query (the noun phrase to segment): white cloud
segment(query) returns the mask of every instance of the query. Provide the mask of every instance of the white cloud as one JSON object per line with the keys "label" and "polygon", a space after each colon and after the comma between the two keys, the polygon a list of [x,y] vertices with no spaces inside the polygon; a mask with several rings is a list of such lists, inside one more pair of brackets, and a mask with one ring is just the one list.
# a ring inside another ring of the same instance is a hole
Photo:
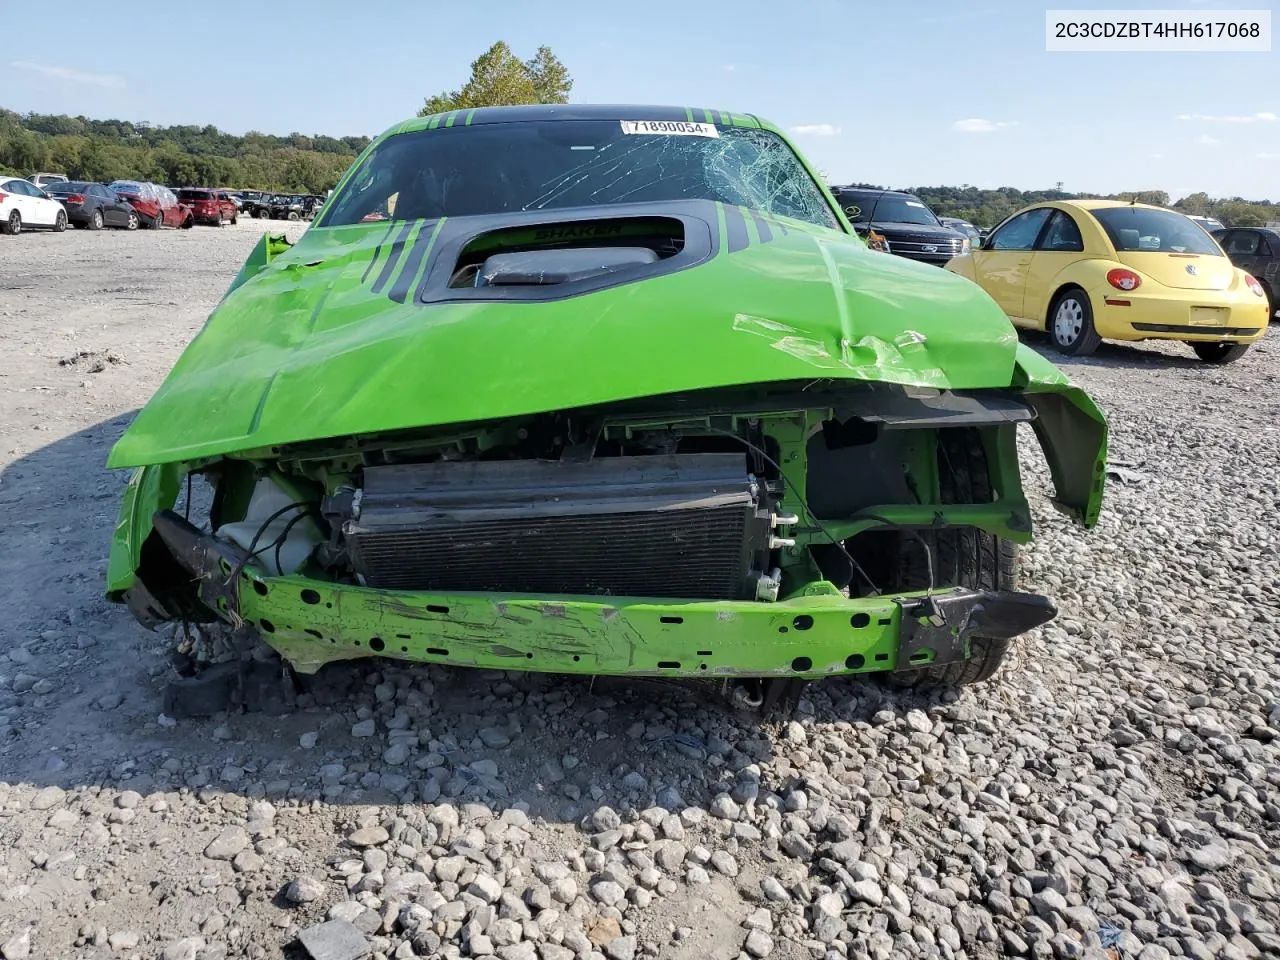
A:
{"label": "white cloud", "polygon": [[1206,134],[1202,134],[1194,140],[1196,143],[1204,145],[1216,145],[1220,143],[1219,140]]}
{"label": "white cloud", "polygon": [[803,136],[831,137],[840,134],[840,127],[827,123],[819,123],[821,124],[798,125],[790,128],[790,132],[797,135]]}
{"label": "white cloud", "polygon": [[967,118],[955,121],[952,125],[953,130],[966,133],[986,133],[993,132],[999,129],[1018,125],[1016,121],[997,121],[981,118]]}
{"label": "white cloud", "polygon": [[728,72],[736,72],[737,68],[736,64],[727,64],[722,67],[723,71]]}
{"label": "white cloud", "polygon": [[1193,121],[1216,122],[1235,124],[1270,123],[1280,119],[1275,112],[1263,111],[1247,115],[1215,115],[1193,114],[1179,114],[1177,119],[1183,121]]}
{"label": "white cloud", "polygon": [[1163,159],[1165,154],[1157,152],[1149,154],[1150,159]]}
{"label": "white cloud", "polygon": [[89,73],[62,66],[42,64],[24,60],[10,62],[10,66],[16,69],[24,70],[69,83],[115,89],[124,88],[125,80],[118,75]]}
{"label": "white cloud", "polygon": [[1257,159],[1280,160],[1280,152],[1259,152],[1254,155]]}

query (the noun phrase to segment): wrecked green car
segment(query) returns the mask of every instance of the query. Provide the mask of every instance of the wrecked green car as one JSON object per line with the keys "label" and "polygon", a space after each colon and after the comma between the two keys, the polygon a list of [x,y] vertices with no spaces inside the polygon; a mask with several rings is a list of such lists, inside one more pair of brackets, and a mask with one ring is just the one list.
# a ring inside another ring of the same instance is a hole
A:
{"label": "wrecked green car", "polygon": [[[1105,474],[1107,424],[1094,402],[1018,338],[1000,308],[976,285],[944,270],[871,251],[858,239],[811,167],[777,128],[753,115],[675,108],[564,105],[478,109],[409,120],[381,135],[355,162],[299,242],[265,236],[169,376],[110,453],[109,467],[134,467],[112,543],[106,591],[145,624],[219,621],[256,632],[302,675],[341,659],[371,656],[495,669],[725,680],[747,704],[765,706],[812,678],[884,671],[900,683],[964,684],[991,676],[1014,637],[1054,617],[1051,600],[1016,590],[1016,545],[1032,537],[1016,452],[1017,425],[1029,424],[1047,457],[1059,505],[1089,528],[1098,518]],[[213,487],[209,509],[190,516],[192,477]]]}

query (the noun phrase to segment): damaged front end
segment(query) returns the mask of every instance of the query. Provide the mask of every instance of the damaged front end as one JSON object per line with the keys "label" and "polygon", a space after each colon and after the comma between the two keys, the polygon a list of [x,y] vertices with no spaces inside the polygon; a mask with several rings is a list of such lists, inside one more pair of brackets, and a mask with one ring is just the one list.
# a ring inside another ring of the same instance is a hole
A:
{"label": "damaged front end", "polygon": [[[116,535],[111,590],[145,622],[216,619],[253,628],[297,670],[309,674],[331,661],[375,655],[464,666],[589,674],[681,677],[792,678],[945,668],[969,657],[974,636],[1005,641],[1051,619],[1054,606],[984,568],[980,554],[994,543],[1029,540],[1032,524],[1018,476],[1015,431],[1024,422],[1042,434],[1065,505],[1091,526],[1097,510],[1106,432],[1096,411],[1077,390],[1029,380],[1023,389],[957,392],[872,384],[799,384],[663,397],[516,421],[297,444],[261,456],[144,467],[135,476]],[[210,480],[215,490],[209,519],[194,523],[172,510],[188,468]]]}

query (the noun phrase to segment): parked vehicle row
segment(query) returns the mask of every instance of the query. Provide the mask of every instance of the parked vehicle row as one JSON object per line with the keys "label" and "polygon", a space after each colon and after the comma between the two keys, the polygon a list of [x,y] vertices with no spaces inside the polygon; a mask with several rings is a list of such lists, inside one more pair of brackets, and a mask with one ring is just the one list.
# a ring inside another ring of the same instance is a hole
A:
{"label": "parked vehicle row", "polygon": [[[70,180],[63,174],[39,173],[29,178],[0,177],[0,231],[13,235],[32,228],[60,231],[71,225],[92,230],[113,227],[127,229],[172,227],[189,228],[199,223],[221,226],[226,223],[237,224],[245,200],[229,190],[204,187],[169,188],[149,181],[117,180],[108,184]],[[314,197],[278,197],[255,194],[268,199],[271,211],[280,208],[280,219],[311,219],[317,205]]]}

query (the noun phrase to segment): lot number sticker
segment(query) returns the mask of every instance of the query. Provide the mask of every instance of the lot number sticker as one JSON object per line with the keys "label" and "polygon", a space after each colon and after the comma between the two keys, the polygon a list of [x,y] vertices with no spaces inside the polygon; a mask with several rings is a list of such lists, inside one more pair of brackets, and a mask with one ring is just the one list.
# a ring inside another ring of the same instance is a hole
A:
{"label": "lot number sticker", "polygon": [[649,120],[627,121],[621,121],[622,134],[644,134],[698,136],[718,138],[720,133],[714,124],[682,121],[653,121]]}

